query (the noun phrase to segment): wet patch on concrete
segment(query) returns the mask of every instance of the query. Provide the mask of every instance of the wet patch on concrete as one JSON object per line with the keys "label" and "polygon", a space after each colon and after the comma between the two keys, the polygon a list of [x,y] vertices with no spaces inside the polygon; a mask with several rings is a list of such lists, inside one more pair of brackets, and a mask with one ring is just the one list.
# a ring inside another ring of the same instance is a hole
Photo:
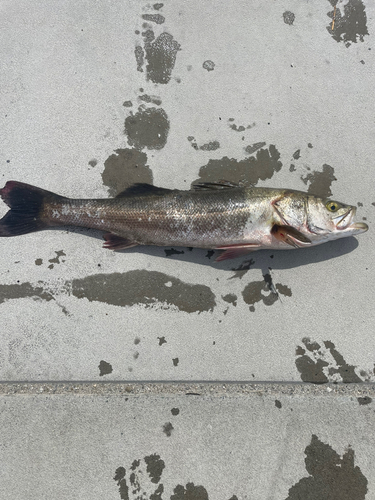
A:
{"label": "wet patch on concrete", "polygon": [[176,486],[173,491],[174,495],[171,495],[170,500],[209,500],[208,494],[206,490],[203,486],[195,486],[194,483],[187,483],[185,487],[181,485]]}
{"label": "wet patch on concrete", "polygon": [[109,195],[113,197],[128,187],[135,183],[144,183],[153,184],[153,175],[151,170],[147,164],[147,156],[146,154],[135,149],[125,148],[127,149],[119,149],[106,160],[104,164],[104,170],[102,176],[103,184],[108,187]]}
{"label": "wet patch on concrete", "polygon": [[153,3],[153,7],[155,10],[159,10],[165,5],[162,3],[155,3],[154,5]]}
{"label": "wet patch on concrete", "polygon": [[143,70],[144,60],[144,52],[143,48],[139,45],[137,45],[134,50],[134,53],[136,61],[137,67],[137,71],[141,72],[145,71]]}
{"label": "wet patch on concrete", "polygon": [[265,305],[270,306],[274,304],[280,297],[281,294],[288,297],[292,296],[292,291],[288,286],[278,283],[274,286],[270,273],[264,273],[262,281],[257,281],[251,282],[243,289],[242,294],[245,303],[249,305],[249,310],[254,313],[255,309],[255,304],[262,301]]}
{"label": "wet patch on concrete", "polygon": [[234,293],[230,293],[223,296],[222,297],[223,300],[228,303],[234,306],[238,305],[237,304],[237,295],[233,294]]}
{"label": "wet patch on concrete", "polygon": [[240,264],[237,268],[232,268],[232,271],[234,271],[234,274],[227,279],[242,279],[247,273],[255,263],[254,259],[249,258],[251,259],[246,260]]}
{"label": "wet patch on concrete", "polygon": [[343,42],[347,48],[353,43],[357,43],[359,41],[364,42],[364,35],[369,35],[367,27],[367,18],[365,8],[365,6],[361,0],[349,0],[345,2],[339,2],[336,0],[328,0],[334,9],[326,14],[333,21],[327,26],[327,30],[335,41],[339,42]]}
{"label": "wet patch on concrete", "polygon": [[163,425],[163,432],[167,435],[165,436],[170,437],[172,434],[173,429],[174,431],[173,425],[169,422],[168,422]]}
{"label": "wet patch on concrete", "polygon": [[45,289],[43,282],[39,281],[37,286],[35,286],[28,282],[17,284],[4,285],[0,285],[0,305],[7,300],[25,298],[32,298],[37,301],[38,299],[47,301],[54,300],[53,296],[50,292]]}
{"label": "wet patch on concrete", "polygon": [[147,94],[143,94],[138,97],[139,100],[147,103],[151,103],[157,105],[155,106],[160,106],[162,103],[161,99],[157,96],[151,95],[151,96]]}
{"label": "wet patch on concrete", "polygon": [[113,372],[113,369],[111,364],[103,360],[101,360],[98,367],[99,369],[99,376],[102,376],[107,375]]}
{"label": "wet patch on concrete", "polygon": [[43,259],[39,258],[35,260],[35,265],[39,266],[42,265],[43,261]]}
{"label": "wet patch on concrete", "polygon": [[168,258],[169,257],[173,255],[177,255],[186,253],[183,250],[179,251],[173,248],[169,249],[164,249],[165,254]]}
{"label": "wet patch on concrete", "polygon": [[363,397],[358,397],[357,400],[360,406],[361,405],[367,405],[371,403],[372,402],[372,398],[367,396]]}
{"label": "wet patch on concrete", "polygon": [[237,132],[243,132],[247,129],[251,129],[252,128],[256,125],[254,121],[252,124],[246,126],[244,125],[237,125],[234,123],[234,118],[229,118],[228,121],[228,126],[233,130]]}
{"label": "wet patch on concrete", "polygon": [[205,285],[185,283],[177,278],[155,271],[135,270],[124,273],[102,274],[92,275],[82,279],[76,279],[71,282],[71,294],[80,299],[84,298],[90,301],[96,301],[123,307],[137,305],[142,305],[148,308],[175,309],[190,313],[212,312],[216,305],[215,296],[211,289]]}
{"label": "wet patch on concrete", "polygon": [[349,445],[342,457],[329,445],[320,441],[316,435],[312,435],[311,443],[305,448],[305,466],[309,476],[303,478],[289,489],[289,494],[286,500],[315,499],[364,500],[368,490],[367,486],[368,482],[358,466],[354,466],[354,451]]}
{"label": "wet patch on concrete", "polygon": [[283,19],[285,24],[292,25],[293,25],[295,18],[295,14],[290,11],[285,11],[283,14]]}
{"label": "wet patch on concrete", "polygon": [[282,407],[282,405],[280,401],[279,400],[275,400],[275,406],[279,409],[283,408]]}
{"label": "wet patch on concrete", "polygon": [[132,101],[128,100],[129,101],[124,101],[123,106],[126,107],[132,107],[133,105]]}
{"label": "wet patch on concrete", "polygon": [[188,136],[188,140],[191,144],[192,147],[196,150],[208,151],[212,151],[216,150],[220,148],[220,143],[216,140],[211,141],[200,146],[198,146],[197,142],[193,136]]}
{"label": "wet patch on concrete", "polygon": [[97,165],[98,161],[95,159],[93,159],[88,162],[88,163],[91,167],[95,167]]}
{"label": "wet patch on concrete", "polygon": [[179,415],[180,411],[178,408],[172,408],[171,411],[172,415],[175,416]]}
{"label": "wet patch on concrete", "polygon": [[[58,251],[55,251],[56,256],[53,258],[49,259],[50,264],[48,267],[49,269],[53,269],[54,268],[54,264],[60,264],[60,258],[67,255],[62,250]],[[61,262],[65,262],[65,259],[61,259]]]}
{"label": "wet patch on concrete", "polygon": [[300,149],[296,150],[293,154],[293,159],[297,160],[299,159],[301,155],[300,154]]}
{"label": "wet patch on concrete", "polygon": [[258,149],[263,148],[266,144],[266,142],[259,142],[251,145],[249,145],[244,148],[246,153],[247,152],[250,155],[257,151]]}
{"label": "wet patch on concrete", "polygon": [[208,71],[208,72],[213,71],[215,67],[215,63],[214,62],[210,60],[207,60],[203,62],[202,67]]}
{"label": "wet patch on concrete", "polygon": [[125,132],[129,144],[139,150],[146,148],[152,150],[158,150],[163,148],[167,141],[170,125],[168,117],[164,109],[152,107],[148,108],[140,107],[137,113],[131,113],[125,120]]}
{"label": "wet patch on concrete", "polygon": [[334,169],[330,165],[324,164],[321,172],[317,171],[310,172],[305,176],[301,176],[301,179],[306,185],[309,184],[308,189],[308,193],[317,195],[323,198],[326,198],[332,196],[331,186],[332,182],[337,180],[334,174]]}
{"label": "wet patch on concrete", "polygon": [[254,185],[260,180],[270,179],[277,172],[282,168],[282,164],[280,160],[280,154],[274,145],[270,145],[269,148],[264,148],[258,149],[255,156],[251,156],[242,160],[238,160],[233,158],[224,157],[216,160],[211,160],[205,165],[200,168],[199,173],[199,178],[192,182],[192,186],[197,183],[206,182],[214,182],[223,179],[236,183],[240,183],[243,185]]}
{"label": "wet patch on concrete", "polygon": [[162,25],[165,21],[165,17],[160,14],[143,14],[142,17],[145,21],[153,22],[160,25],[161,23]]}
{"label": "wet patch on concrete", "polygon": [[135,459],[127,471],[123,466],[116,469],[114,479],[117,483],[119,490],[121,500],[140,499],[161,500],[161,496],[164,491],[164,486],[160,481],[165,465],[164,461],[156,454],[145,456],[144,459]]}
{"label": "wet patch on concrete", "polygon": [[[173,69],[175,64],[177,53],[181,48],[180,44],[176,41],[172,35],[166,32],[161,33],[156,39],[154,32],[150,29],[142,33],[144,44],[144,49],[143,53],[147,62],[146,67],[146,77],[154,83],[166,84],[170,81]],[[137,68],[139,63],[137,58]]]}
{"label": "wet patch on concrete", "polygon": [[175,358],[173,358],[172,361],[174,366],[177,367],[179,363],[179,358],[177,357]]}
{"label": "wet patch on concrete", "polygon": [[338,351],[334,343],[330,341],[324,341],[320,343],[312,341],[308,338],[302,338],[302,345],[299,345],[296,350],[296,358],[295,363],[302,380],[305,382],[320,384],[329,382],[358,383],[370,381],[374,381],[374,374],[372,371],[360,370],[355,365],[349,365]]}
{"label": "wet patch on concrete", "polygon": [[159,341],[159,346],[161,346],[166,343],[168,342],[166,341],[164,336],[161,337],[157,337],[157,338]]}

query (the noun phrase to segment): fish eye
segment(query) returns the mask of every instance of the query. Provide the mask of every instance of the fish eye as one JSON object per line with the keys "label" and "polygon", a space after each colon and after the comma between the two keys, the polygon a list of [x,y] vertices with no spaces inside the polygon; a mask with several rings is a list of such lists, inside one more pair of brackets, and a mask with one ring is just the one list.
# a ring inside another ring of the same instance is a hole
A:
{"label": "fish eye", "polygon": [[333,201],[330,201],[326,203],[326,208],[331,212],[335,212],[339,209],[339,205],[338,203]]}

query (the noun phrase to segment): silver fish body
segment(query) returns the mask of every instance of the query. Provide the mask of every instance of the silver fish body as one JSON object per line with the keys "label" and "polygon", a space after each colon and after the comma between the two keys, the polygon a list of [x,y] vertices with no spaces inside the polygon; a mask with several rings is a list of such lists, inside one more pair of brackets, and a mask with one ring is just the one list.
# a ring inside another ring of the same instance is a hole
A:
{"label": "silver fish body", "polygon": [[[228,183],[202,184],[195,190],[185,191],[165,189],[143,184],[132,186],[113,199],[70,199],[21,183],[10,181],[0,192],[1,197],[12,208],[0,222],[0,236],[12,236],[52,226],[79,226],[106,231],[104,247],[115,249],[126,248],[137,245],[182,246],[226,250],[218,259],[231,258],[260,248],[287,249],[317,245],[329,240],[361,233],[368,229],[365,223],[351,223],[356,211],[355,207],[317,197],[303,192],[285,189],[259,188],[247,188],[235,186]],[[18,210],[27,211],[26,198],[29,198],[29,212],[33,214],[35,224],[27,230],[27,220],[23,221],[24,226],[12,232],[18,221],[14,219],[18,204]]]}

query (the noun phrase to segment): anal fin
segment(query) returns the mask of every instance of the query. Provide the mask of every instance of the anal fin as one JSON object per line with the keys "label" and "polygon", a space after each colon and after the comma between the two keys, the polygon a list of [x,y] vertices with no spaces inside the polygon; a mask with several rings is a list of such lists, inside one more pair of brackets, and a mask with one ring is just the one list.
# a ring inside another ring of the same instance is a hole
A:
{"label": "anal fin", "polygon": [[243,244],[223,246],[215,248],[215,250],[224,250],[215,260],[217,262],[230,259],[236,258],[247,254],[253,251],[260,249],[261,245],[258,243],[250,244]]}
{"label": "anal fin", "polygon": [[138,245],[139,244],[135,242],[110,232],[103,234],[105,241],[104,245],[103,243],[103,248],[114,250],[118,250],[130,248]]}

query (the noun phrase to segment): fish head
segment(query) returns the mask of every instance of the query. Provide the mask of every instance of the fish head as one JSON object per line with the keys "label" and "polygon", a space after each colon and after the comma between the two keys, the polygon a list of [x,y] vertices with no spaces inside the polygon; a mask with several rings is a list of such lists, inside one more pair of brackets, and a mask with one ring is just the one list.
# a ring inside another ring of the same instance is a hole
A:
{"label": "fish head", "polygon": [[367,224],[360,222],[353,222],[356,212],[356,207],[329,199],[324,199],[309,195],[307,207],[307,227],[311,233],[323,236],[328,240],[338,239],[344,237],[357,235],[368,230]]}
{"label": "fish head", "polygon": [[280,224],[285,224],[293,227],[315,243],[337,239],[344,237],[357,235],[368,230],[367,224],[360,222],[353,222],[356,212],[356,207],[329,199],[324,199],[320,197],[296,191],[287,191],[279,199],[274,202],[274,207],[281,220]]}

